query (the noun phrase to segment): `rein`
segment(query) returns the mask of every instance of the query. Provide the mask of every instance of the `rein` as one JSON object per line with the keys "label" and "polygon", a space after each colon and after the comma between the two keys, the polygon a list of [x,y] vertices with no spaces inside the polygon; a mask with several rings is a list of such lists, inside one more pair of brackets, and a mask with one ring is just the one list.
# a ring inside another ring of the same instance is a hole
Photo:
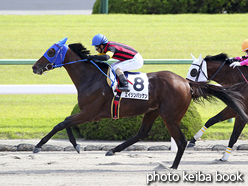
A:
{"label": "rein", "polygon": [[74,61],[63,64],[62,63],[58,65],[53,65],[53,68],[56,68],[61,67],[65,65],[73,64],[79,62],[83,62],[88,61],[92,63],[96,68],[98,68],[99,71],[104,75],[111,80],[111,86],[110,86],[112,89],[112,85],[113,86],[116,79],[116,74],[114,70],[111,65],[105,62],[97,60],[95,61],[107,64],[111,69],[113,73],[115,78],[114,79],[114,80],[111,79],[109,75],[108,75],[104,72],[103,71],[96,63],[92,60],[83,59],[83,60]]}
{"label": "rein", "polygon": [[92,60],[89,60],[90,62],[98,68],[98,70],[108,78],[112,81],[110,82],[112,82],[110,87],[112,88],[112,86],[113,86],[116,79],[116,74],[114,70],[111,65],[105,62],[97,60],[95,61],[107,64],[111,69],[114,75],[114,80],[111,79],[110,76],[103,72],[101,68]]}
{"label": "rein", "polygon": [[[85,59],[74,61],[69,62],[64,64],[62,62],[62,50],[63,46],[61,47],[59,47],[59,49],[56,54],[56,56],[52,64],[49,64],[53,67],[50,69],[49,70],[51,70],[55,68],[61,67],[65,65],[73,64],[79,62],[83,62],[87,61],[91,62],[94,66],[98,68],[99,71],[104,75],[111,80],[111,86],[110,86],[112,89],[112,85],[113,86],[116,79],[116,74],[114,70],[111,65],[105,62],[97,60],[94,61],[99,62],[100,62],[105,64],[109,66],[111,69],[114,75],[114,80],[111,79],[110,76],[103,72],[101,68],[92,60]],[[59,55],[60,53],[61,59],[61,63],[59,64],[54,64],[54,63]],[[48,67],[46,67],[47,71],[48,69]],[[55,44],[55,45],[59,46],[56,44]]]}
{"label": "rein", "polygon": [[225,59],[225,60],[219,68],[215,73],[209,80],[209,81],[213,80],[213,79],[219,72],[225,64],[226,63],[228,59]]}
{"label": "rein", "polygon": [[241,70],[240,71],[239,67],[236,67],[239,71],[246,82],[247,84],[248,82]]}
{"label": "rein", "polygon": [[[215,73],[209,80],[210,81],[216,76],[225,64],[228,60],[229,59],[225,59],[225,60],[219,68]],[[247,84],[248,82],[248,81],[245,77],[241,70],[240,71],[239,67],[236,67],[246,82]]]}

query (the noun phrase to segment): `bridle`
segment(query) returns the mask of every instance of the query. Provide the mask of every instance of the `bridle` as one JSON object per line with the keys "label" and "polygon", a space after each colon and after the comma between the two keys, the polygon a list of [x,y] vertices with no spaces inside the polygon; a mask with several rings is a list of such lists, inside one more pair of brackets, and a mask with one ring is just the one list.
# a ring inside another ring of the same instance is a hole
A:
{"label": "bridle", "polygon": [[[85,59],[63,63],[63,50],[62,50],[65,45],[61,46],[61,47],[56,44],[55,44],[59,49],[56,51],[54,60],[52,62],[49,60],[47,60],[51,63],[49,63],[43,68],[47,71],[53,70],[53,69],[67,65],[76,63],[81,62],[87,62],[85,61],[91,62],[94,66],[98,68],[98,70],[108,78],[112,81],[110,88],[111,87],[113,86],[116,79],[116,74],[112,66],[109,64],[105,62],[97,60],[91,60]],[[109,66],[111,69],[114,75],[114,79],[112,80],[110,77],[110,76],[103,72],[103,70],[94,62],[98,62],[103,63]],[[60,56],[60,60],[57,60],[57,59],[59,55]],[[67,51],[66,49],[65,54]],[[57,63],[55,62],[57,61]]]}
{"label": "bridle", "polygon": [[[55,55],[55,59],[54,57],[53,61],[50,60],[46,58],[50,63],[49,63],[43,68],[47,71],[53,70],[55,68],[62,67],[62,66],[71,64],[79,62],[87,61],[87,59],[77,60],[79,61],[74,61],[66,63],[63,63],[63,50],[62,50],[64,46],[64,45],[60,47],[60,46],[55,43],[54,45],[58,47],[58,50],[54,50],[56,51]],[[57,59],[60,55],[60,59],[57,60]],[[65,54],[67,51],[66,49]]]}
{"label": "bridle", "polygon": [[204,74],[206,73],[202,70],[203,60],[200,65],[193,63],[192,65],[199,67],[198,69],[199,69],[197,72],[196,76],[196,80],[194,81],[198,82],[199,77],[201,73],[202,71],[202,73],[207,80],[208,80],[208,78],[207,74]]}
{"label": "bridle", "polygon": [[227,57],[225,60],[215,73],[209,80],[208,78],[209,81],[213,80],[213,79],[219,72],[221,70],[228,60]]}
{"label": "bridle", "polygon": [[[203,71],[202,72],[206,78],[207,79],[209,80],[207,81],[210,81],[214,79],[214,78],[220,71],[229,59],[227,57],[224,62],[222,64],[210,79],[208,78],[207,77]],[[248,82],[244,75],[240,69],[239,67],[236,67],[246,82],[247,84]],[[202,64],[204,63],[201,63],[201,65],[196,65],[200,67],[199,68],[197,80],[198,80],[199,74],[200,74],[200,70],[202,70]]]}

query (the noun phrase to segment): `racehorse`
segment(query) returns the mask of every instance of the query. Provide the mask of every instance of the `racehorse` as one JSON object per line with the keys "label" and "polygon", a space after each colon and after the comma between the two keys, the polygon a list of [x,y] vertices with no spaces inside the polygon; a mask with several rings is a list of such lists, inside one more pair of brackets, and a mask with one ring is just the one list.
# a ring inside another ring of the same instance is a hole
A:
{"label": "racehorse", "polygon": [[[170,134],[174,139],[178,147],[177,153],[171,168],[177,169],[187,144],[185,137],[180,128],[180,122],[188,108],[192,98],[195,102],[201,98],[211,100],[217,97],[240,114],[244,120],[248,121],[248,116],[243,112],[240,94],[231,90],[231,88],[226,87],[226,89],[205,83],[190,82],[170,71],[161,71],[159,72],[147,73],[149,84],[149,100],[138,100],[122,99],[119,116],[121,118],[144,114],[141,126],[137,134],[123,143],[108,151],[105,155],[114,155],[114,153],[119,152],[143,138],[146,137],[152,126],[155,119],[159,116],[162,118]],[[66,69],[74,84],[78,92],[78,104],[81,111],[80,113],[68,117],[63,121],[55,126],[35,147],[33,151],[35,153],[39,152],[42,146],[55,134],[61,130],[66,129],[68,134],[69,139],[79,154],[81,147],[77,144],[70,127],[86,122],[100,121],[103,118],[111,118],[111,102],[113,98],[113,92],[107,83],[105,75],[109,67],[106,65],[101,65],[100,71],[92,61],[87,61],[87,56],[89,52],[82,44],[78,43],[65,45],[67,38],[65,38],[50,47],[38,61],[32,67],[34,73],[40,75],[44,72],[62,66]]]}
{"label": "racehorse", "polygon": [[[222,53],[214,56],[207,55],[204,59],[197,59],[192,56],[195,62],[199,63],[199,68],[196,74],[199,75],[200,73],[205,74],[206,79],[204,80],[208,81],[212,80],[222,85],[233,85],[240,82],[247,82],[237,87],[236,91],[240,92],[244,98],[244,104],[248,106],[248,88],[247,84],[248,68],[244,66],[238,67],[234,69],[228,66],[233,62],[228,58],[227,54]],[[203,128],[192,138],[187,147],[191,147],[195,146],[196,140],[202,136],[206,129],[219,122],[235,117],[235,122],[232,134],[230,138],[228,146],[223,156],[219,161],[227,161],[230,153],[233,147],[241,133],[247,121],[243,120],[239,115],[229,107],[226,107],[220,112],[216,115],[208,120],[205,124]],[[206,69],[207,73],[202,71],[206,71],[201,68],[206,65],[207,67]],[[248,113],[247,107],[245,109],[246,113]]]}

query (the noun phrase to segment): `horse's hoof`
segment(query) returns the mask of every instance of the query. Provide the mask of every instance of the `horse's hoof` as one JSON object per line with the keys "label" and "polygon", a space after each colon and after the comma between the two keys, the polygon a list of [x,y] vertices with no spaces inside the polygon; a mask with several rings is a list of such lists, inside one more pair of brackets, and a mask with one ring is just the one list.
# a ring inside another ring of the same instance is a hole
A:
{"label": "horse's hoof", "polygon": [[224,159],[219,159],[219,161],[224,162],[228,161]]}
{"label": "horse's hoof", "polygon": [[112,149],[108,151],[105,155],[106,156],[113,156],[114,154],[113,150]]}
{"label": "horse's hoof", "polygon": [[190,148],[195,146],[195,143],[189,143],[187,146],[187,148]]}
{"label": "horse's hoof", "polygon": [[177,170],[177,168],[170,167],[169,170]]}
{"label": "horse's hoof", "polygon": [[153,169],[156,170],[166,170],[171,169],[165,165],[166,164],[161,163],[160,162],[158,166]]}
{"label": "horse's hoof", "polygon": [[75,148],[75,149],[80,155],[80,145],[78,143]]}
{"label": "horse's hoof", "polygon": [[39,153],[41,150],[41,148],[37,148],[35,147],[33,151],[33,153]]}

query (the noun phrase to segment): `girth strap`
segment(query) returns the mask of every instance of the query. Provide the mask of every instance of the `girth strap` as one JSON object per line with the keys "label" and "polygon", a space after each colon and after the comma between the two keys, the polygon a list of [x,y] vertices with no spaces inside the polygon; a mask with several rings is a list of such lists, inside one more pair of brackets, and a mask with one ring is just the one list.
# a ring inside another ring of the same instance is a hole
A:
{"label": "girth strap", "polygon": [[116,96],[113,98],[111,105],[111,117],[114,119],[119,119],[119,110],[121,98],[121,92],[117,92]]}

